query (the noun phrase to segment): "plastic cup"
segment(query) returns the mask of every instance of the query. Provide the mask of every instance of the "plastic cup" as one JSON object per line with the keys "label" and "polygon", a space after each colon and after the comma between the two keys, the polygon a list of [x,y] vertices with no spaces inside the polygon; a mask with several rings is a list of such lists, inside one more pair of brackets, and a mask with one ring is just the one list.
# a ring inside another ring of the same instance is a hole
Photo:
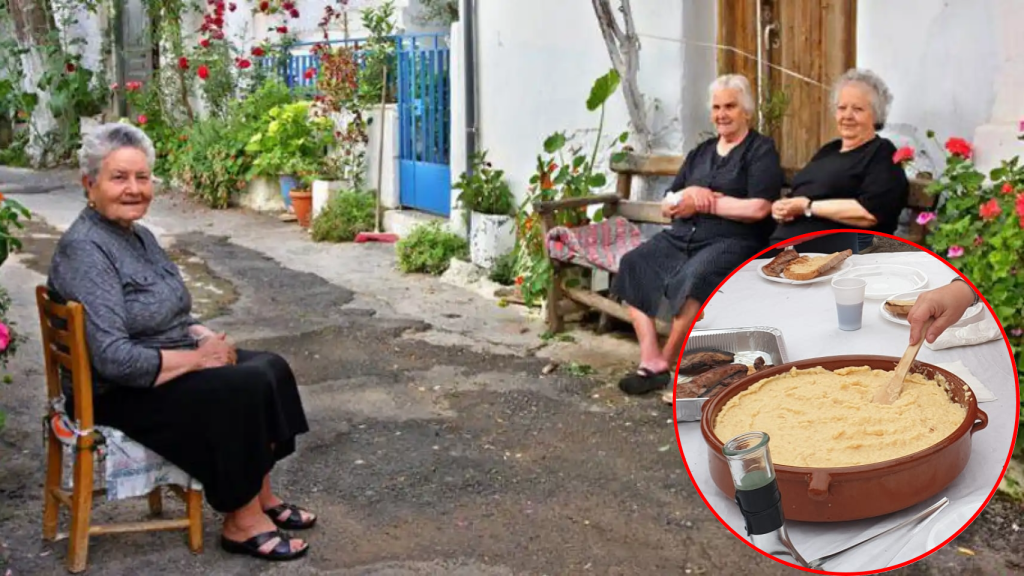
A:
{"label": "plastic cup", "polygon": [[836,302],[839,330],[854,331],[859,330],[862,326],[863,307],[867,282],[860,278],[836,278],[831,282]]}

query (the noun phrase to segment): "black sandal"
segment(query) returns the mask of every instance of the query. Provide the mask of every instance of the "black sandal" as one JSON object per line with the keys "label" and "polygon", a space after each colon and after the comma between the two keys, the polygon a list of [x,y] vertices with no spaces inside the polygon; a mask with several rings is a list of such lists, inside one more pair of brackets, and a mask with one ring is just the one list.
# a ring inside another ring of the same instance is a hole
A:
{"label": "black sandal", "polygon": [[[263,511],[279,528],[287,530],[302,530],[312,528],[316,523],[317,517],[310,512],[292,504],[284,503]],[[313,517],[307,521],[302,520],[302,512],[306,512]],[[278,518],[286,511],[291,513],[282,520]]]}
{"label": "black sandal", "polygon": [[[297,551],[292,551],[290,542],[292,538],[287,534],[279,530],[275,530],[256,535],[243,542],[234,541],[222,535],[220,541],[222,549],[229,553],[246,555],[270,561],[290,561],[306,555],[309,548],[308,541],[303,548]],[[270,551],[265,553],[260,551],[261,547],[274,538],[281,539]]]}
{"label": "black sandal", "polygon": [[655,373],[644,367],[639,367],[636,373],[629,374],[620,380],[619,387],[624,393],[631,395],[643,395],[666,387],[670,383],[671,377],[670,371],[666,370],[661,372]]}

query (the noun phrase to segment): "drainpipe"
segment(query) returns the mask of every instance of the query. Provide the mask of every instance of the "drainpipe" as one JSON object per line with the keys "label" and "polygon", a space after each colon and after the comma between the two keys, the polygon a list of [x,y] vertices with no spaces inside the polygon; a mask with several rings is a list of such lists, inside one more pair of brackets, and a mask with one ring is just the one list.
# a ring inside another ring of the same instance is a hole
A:
{"label": "drainpipe", "polygon": [[472,159],[476,152],[477,139],[476,90],[476,61],[475,57],[476,51],[476,36],[475,32],[476,6],[475,0],[465,0],[465,8],[463,17],[465,100],[465,118],[466,126],[465,130],[466,154],[466,171],[470,172],[472,165]]}

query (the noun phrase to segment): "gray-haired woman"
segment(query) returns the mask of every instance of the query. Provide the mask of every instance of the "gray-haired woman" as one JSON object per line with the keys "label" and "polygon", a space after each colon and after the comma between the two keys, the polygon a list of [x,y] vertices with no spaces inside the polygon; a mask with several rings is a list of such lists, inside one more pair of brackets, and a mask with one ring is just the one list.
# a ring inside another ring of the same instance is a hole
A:
{"label": "gray-haired woman", "polygon": [[[909,184],[903,169],[892,160],[897,148],[892,142],[876,134],[884,127],[893,97],[884,82],[870,70],[851,69],[838,79],[833,89],[833,102],[839,138],[824,145],[804,168],[795,175],[791,184],[791,196],[773,203],[772,216],[779,223],[771,238],[772,245],[805,234],[840,229],[860,229],[892,234],[897,228],[900,214],[908,202]],[[857,252],[857,234],[841,233],[816,237],[800,244],[803,251],[829,253],[850,248]]]}
{"label": "gray-haired woman", "polygon": [[[711,117],[718,134],[699,144],[687,154],[684,163],[669,189],[669,193],[680,191],[677,197],[666,195],[667,199],[662,205],[664,214],[672,219],[672,227],[658,234],[623,257],[610,291],[626,303],[639,340],[641,356],[638,369],[620,380],[620,389],[629,394],[644,394],[668,385],[684,341],[703,303],[732,271],[766,246],[773,224],[769,217],[771,203],[779,197],[783,180],[779,157],[772,139],[751,129],[749,124],[754,112],[754,101],[747,78],[737,75],[726,75],[715,80],[709,87]],[[672,318],[671,332],[664,346],[659,345],[654,318],[666,310]]]}
{"label": "gray-haired woman", "polygon": [[[273,560],[286,560],[305,555],[309,545],[278,530],[310,528],[317,518],[310,513],[281,501],[271,489],[269,473],[276,462],[295,451],[295,437],[309,430],[295,379],[287,362],[277,354],[236,349],[225,336],[200,325],[191,315],[192,300],[179,271],[149,230],[137,223],[146,214],[153,197],[152,170],[155,158],[152,142],[140,129],[126,124],[104,124],[84,139],[79,157],[88,204],[59,241],[49,269],[48,285],[55,300],[81,302],[86,312],[86,335],[94,381],[94,415],[97,424],[115,427],[202,482],[210,506],[225,514],[221,543],[225,550]],[[62,375],[69,415],[74,406],[68,374]]]}

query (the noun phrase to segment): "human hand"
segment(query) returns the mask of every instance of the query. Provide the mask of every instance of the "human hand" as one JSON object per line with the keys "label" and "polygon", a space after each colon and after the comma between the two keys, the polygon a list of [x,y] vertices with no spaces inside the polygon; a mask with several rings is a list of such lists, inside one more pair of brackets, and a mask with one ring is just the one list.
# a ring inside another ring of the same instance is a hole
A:
{"label": "human hand", "polygon": [[772,215],[775,220],[779,222],[790,222],[803,215],[810,201],[805,197],[796,197],[777,200],[772,205]]}
{"label": "human hand", "polygon": [[689,198],[692,200],[695,212],[708,213],[712,211],[716,198],[715,193],[707,187],[691,186],[683,190],[683,195],[684,199]]}
{"label": "human hand", "polygon": [[920,341],[925,324],[930,318],[934,319],[925,336],[927,342],[932,343],[948,328],[962,318],[964,313],[973,303],[975,292],[966,282],[955,281],[948,285],[925,292],[919,295],[907,318],[911,326],[910,345],[915,345]]}
{"label": "human hand", "polygon": [[230,365],[234,365],[237,361],[237,352],[233,344],[227,338],[225,334],[216,334],[215,336],[206,338],[201,341],[197,349],[200,356],[200,364],[202,368],[212,368]]}

